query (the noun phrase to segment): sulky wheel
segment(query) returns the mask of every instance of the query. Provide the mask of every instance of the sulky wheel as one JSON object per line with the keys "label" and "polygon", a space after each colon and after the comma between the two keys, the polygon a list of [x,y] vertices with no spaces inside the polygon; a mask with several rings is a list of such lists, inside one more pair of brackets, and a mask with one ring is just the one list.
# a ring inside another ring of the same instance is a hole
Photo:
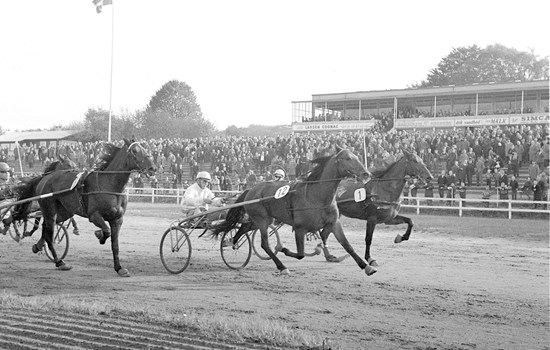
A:
{"label": "sulky wheel", "polygon": [[174,226],[166,230],[161,239],[160,246],[160,257],[163,265],[167,271],[174,274],[178,274],[184,271],[190,263],[192,248],[189,235],[185,228]]}
{"label": "sulky wheel", "polygon": [[[270,260],[270,258],[261,246],[261,233],[259,229],[256,229],[252,234],[252,247],[256,256],[263,260]],[[268,228],[269,245],[276,255],[279,252],[274,250],[277,245],[280,245],[280,237],[278,232],[278,228],[282,225],[276,226],[270,224]]]}
{"label": "sulky wheel", "polygon": [[236,242],[234,242],[234,238],[238,231],[238,227],[231,230],[223,234],[220,245],[220,250],[223,261],[229,268],[237,270],[244,268],[248,263],[251,257],[252,253],[251,241],[248,234],[243,232]]}
{"label": "sulky wheel", "polygon": [[[54,227],[53,242],[59,260],[64,259],[68,253],[69,247],[69,236],[67,230],[64,226],[60,224],[56,224],[55,229]],[[54,261],[53,257],[47,245],[48,244],[44,244],[44,250],[49,260]]]}

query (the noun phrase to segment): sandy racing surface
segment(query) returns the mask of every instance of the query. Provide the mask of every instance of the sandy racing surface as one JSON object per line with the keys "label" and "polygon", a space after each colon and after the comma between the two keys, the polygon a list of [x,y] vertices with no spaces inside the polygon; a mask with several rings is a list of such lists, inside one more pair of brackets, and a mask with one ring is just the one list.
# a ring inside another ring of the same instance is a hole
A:
{"label": "sandy racing surface", "polygon": [[[179,275],[168,274],[160,263],[159,244],[162,233],[178,215],[174,205],[130,203],[120,238],[121,264],[130,270],[132,278],[119,278],[113,270],[110,245],[100,246],[93,234],[94,227],[79,217],[81,236],[70,235],[70,251],[65,261],[74,267],[72,271],[60,273],[46,257],[31,254],[32,237],[19,243],[1,235],[0,288],[3,292],[24,296],[58,296],[66,300],[113,304],[182,315],[189,314],[236,316],[266,319],[321,336],[332,348],[354,349],[549,349],[549,282],[548,221],[412,216],[416,225],[410,241],[397,245],[392,242],[396,233],[404,233],[406,226],[377,226],[371,253],[381,263],[377,273],[368,278],[350,258],[338,264],[325,262],[321,255],[299,261],[286,257],[281,258],[291,272],[290,276],[278,276],[274,263],[253,257],[245,270],[231,271],[223,264],[219,251],[219,243],[194,237],[192,262],[188,269]],[[62,329],[59,337],[74,347],[106,348],[113,347],[143,348],[147,342],[123,343],[115,336],[103,340],[91,339],[83,343],[81,333],[91,335],[109,327],[91,316],[69,315],[62,314],[55,329]],[[1,309],[0,339],[6,347],[16,330],[26,329],[20,324],[47,318],[28,311]],[[364,222],[343,218],[347,236],[362,257],[364,247]],[[127,325],[113,325],[136,332],[154,330],[142,338],[151,339],[162,332],[127,320]],[[190,344],[199,348],[223,347],[223,342],[192,339]],[[156,347],[183,348],[184,343],[174,339],[163,342],[153,341]],[[286,247],[295,249],[292,235],[285,234]],[[37,348],[48,347],[48,337],[34,343]],[[38,335],[29,330],[18,337],[37,339]],[[72,330],[66,324],[83,325]],[[80,342],[71,343],[73,338],[80,338]]]}

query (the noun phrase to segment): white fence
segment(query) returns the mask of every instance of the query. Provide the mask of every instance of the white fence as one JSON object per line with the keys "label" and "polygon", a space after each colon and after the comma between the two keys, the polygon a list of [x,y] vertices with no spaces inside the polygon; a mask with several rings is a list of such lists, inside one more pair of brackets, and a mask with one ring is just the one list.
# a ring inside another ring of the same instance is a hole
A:
{"label": "white fence", "polygon": [[[447,198],[407,197],[402,199],[402,208],[410,208],[415,209],[417,215],[423,212],[438,210],[456,211],[459,216],[463,216],[464,212],[471,211],[500,212],[506,212],[509,219],[512,219],[512,213],[537,213],[550,215],[550,201],[545,201],[515,200],[483,199],[469,198],[463,199],[458,197],[452,198]],[[181,203],[185,189],[151,188],[133,188],[127,187],[125,191],[129,199],[134,198],[149,198],[151,203],[162,202],[168,202],[177,204]],[[236,191],[216,191],[216,195],[233,195],[239,193]]]}

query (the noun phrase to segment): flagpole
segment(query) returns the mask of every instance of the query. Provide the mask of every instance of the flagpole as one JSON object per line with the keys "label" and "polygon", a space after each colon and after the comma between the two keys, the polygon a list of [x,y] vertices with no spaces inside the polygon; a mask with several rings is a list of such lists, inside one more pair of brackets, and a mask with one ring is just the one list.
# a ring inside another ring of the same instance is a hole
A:
{"label": "flagpole", "polygon": [[18,150],[18,158],[20,169],[21,177],[25,176],[24,175],[22,164],[21,155],[21,147],[20,149],[18,141],[15,141],[16,146]]}
{"label": "flagpole", "polygon": [[363,139],[364,157],[365,168],[368,168],[367,157],[366,139],[365,136],[365,130],[364,128],[362,129]]}
{"label": "flagpole", "polygon": [[112,18],[111,47],[111,62],[110,83],[110,87],[109,110],[108,133],[108,142],[111,142],[112,120],[112,95],[113,73],[113,69],[114,53],[113,55],[114,49],[114,5],[115,4],[111,3]]}

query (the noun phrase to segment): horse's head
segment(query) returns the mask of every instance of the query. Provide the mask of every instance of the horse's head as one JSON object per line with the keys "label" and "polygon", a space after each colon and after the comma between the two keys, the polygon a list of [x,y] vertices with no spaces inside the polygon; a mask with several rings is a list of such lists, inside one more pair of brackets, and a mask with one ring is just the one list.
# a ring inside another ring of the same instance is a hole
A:
{"label": "horse's head", "polygon": [[350,151],[342,148],[336,144],[336,153],[334,157],[336,161],[338,174],[343,177],[358,177],[365,181],[372,175],[364,166],[356,155]]}
{"label": "horse's head", "polygon": [[64,155],[59,155],[58,157],[59,161],[56,166],[55,170],[62,170],[77,169],[77,164],[68,157]]}
{"label": "horse's head", "polygon": [[424,181],[434,178],[420,157],[414,153],[404,150],[403,155],[407,162],[406,167],[406,171],[405,175],[414,177],[414,176],[418,177]]}
{"label": "horse's head", "polygon": [[157,170],[155,165],[148,145],[145,143],[138,142],[131,140],[124,139],[130,161],[134,163],[131,166],[131,170],[137,170],[147,176],[153,176]]}

